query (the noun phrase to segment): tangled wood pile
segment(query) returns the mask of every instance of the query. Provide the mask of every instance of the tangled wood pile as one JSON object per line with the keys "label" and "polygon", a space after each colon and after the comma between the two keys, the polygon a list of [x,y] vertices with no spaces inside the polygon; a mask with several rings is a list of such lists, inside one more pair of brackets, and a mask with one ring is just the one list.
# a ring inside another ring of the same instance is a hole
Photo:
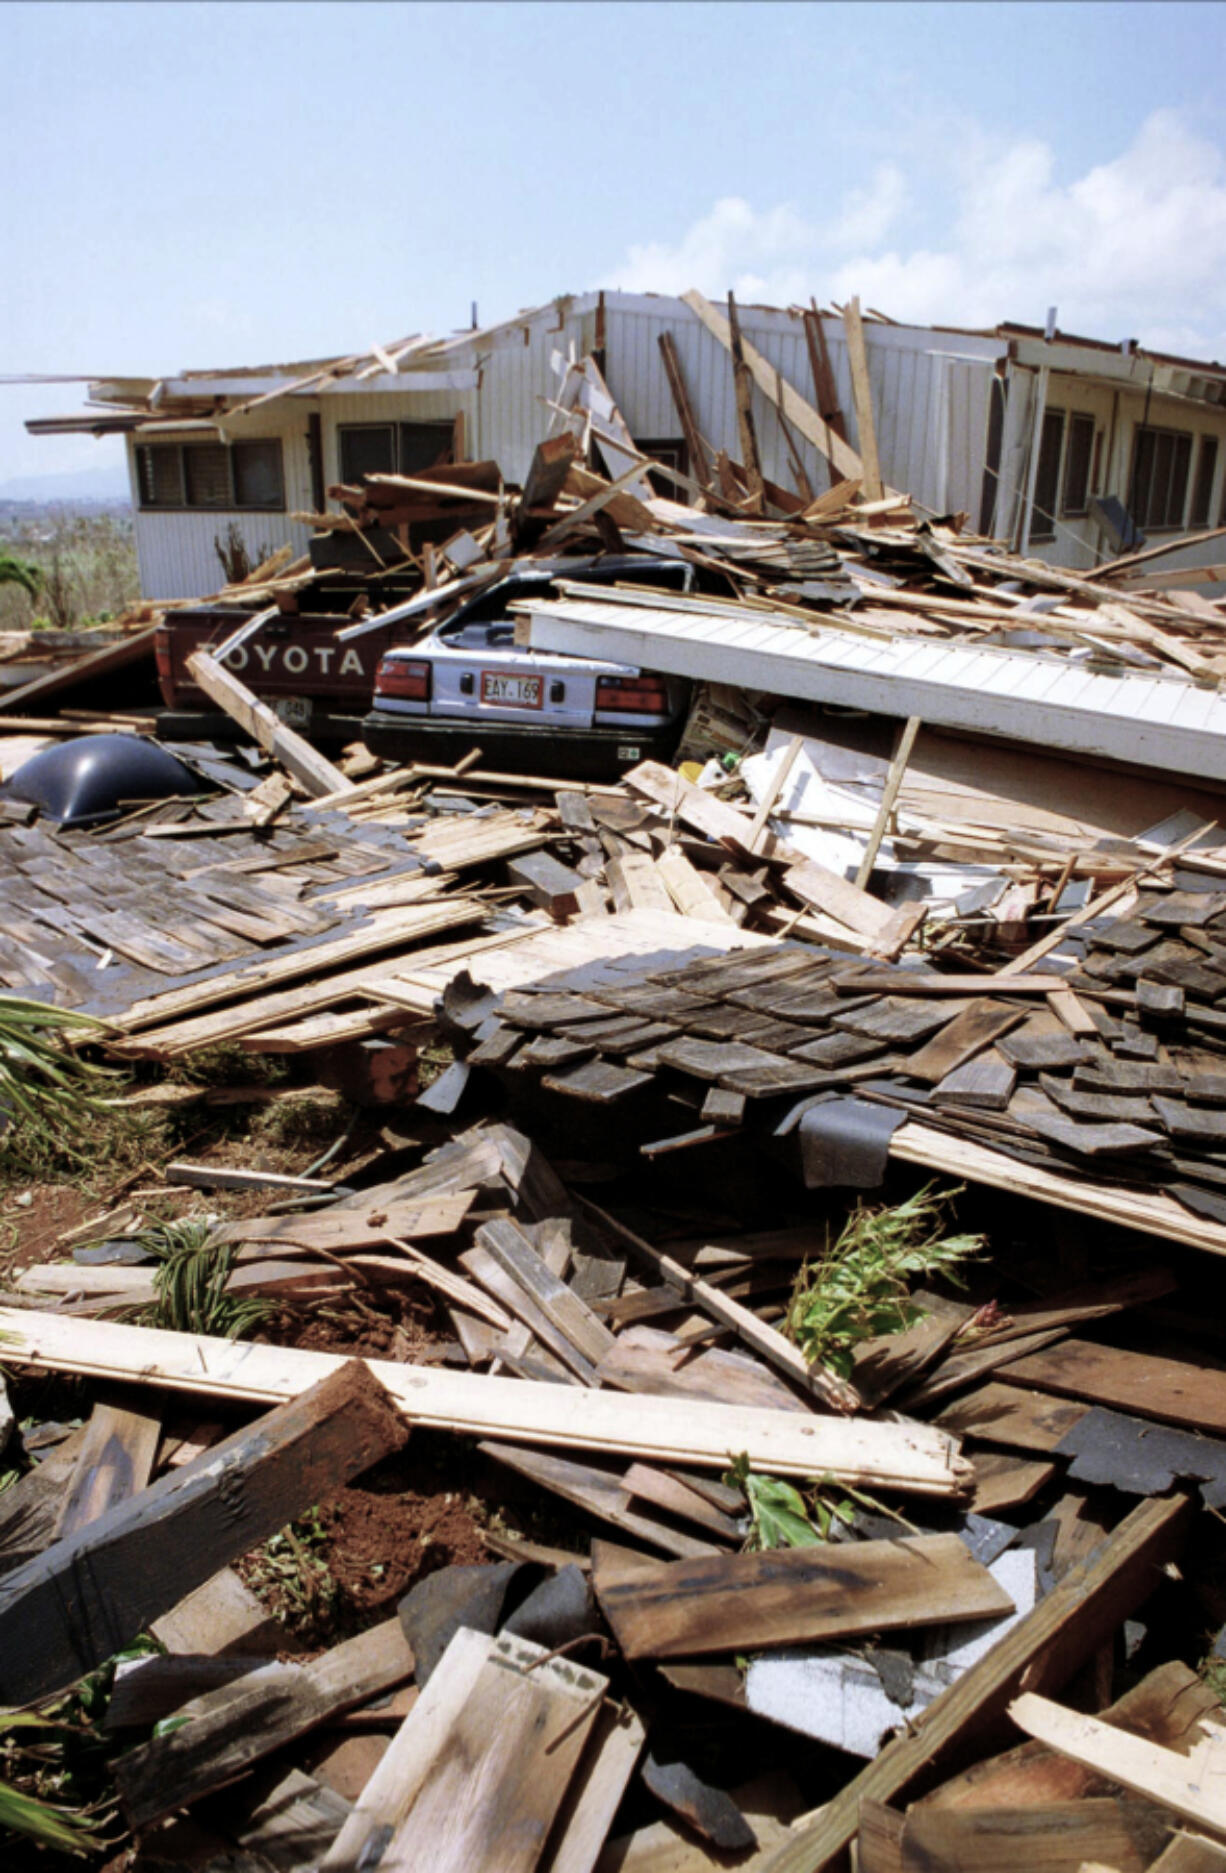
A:
{"label": "tangled wood pile", "polygon": [[[1226,1865],[1221,1655],[1226,1359],[1220,1324],[1226,1239],[1226,845],[1212,776],[1107,771],[1054,752],[824,713],[713,680],[699,688],[676,769],[643,761],[614,786],[486,768],[478,751],[452,768],[321,757],[203,652],[196,674],[255,746],[179,748],[200,786],[188,797],[125,804],[93,830],[65,830],[13,799],[0,810],[0,992],[93,1020],[69,1040],[132,1077],[113,1109],[172,1115],[174,1145],[95,1185],[98,1208],[5,1263],[0,1349],[20,1420],[0,1501],[0,1704],[48,1712],[89,1751],[89,1778],[59,1785],[98,1806],[76,1842],[98,1868],[354,1873],[373,1867],[647,1873],[725,1865],[808,1873],[857,1857],[862,1873],[1001,1867],[1209,1873]],[[1087,580],[1017,559],[850,473],[826,494],[789,494],[744,465],[691,452],[694,482],[641,456],[589,358],[563,370],[560,435],[542,445],[522,491],[479,463],[341,488],[307,566],[269,563],[228,593],[239,630],[294,606],[338,556],[367,595],[343,630],[433,623],[519,559],[612,549],[690,562],[703,591],[603,593],[603,604],[851,640],[1004,646],[1058,671],[1127,672],[1211,712],[1226,650],[1217,606],[1143,586],[1136,558]],[[295,1076],[331,1101],[328,1137],[279,1165],[211,1148],[210,1114],[296,1098]],[[375,1529],[355,1561],[337,1530]],[[270,1059],[291,1083],[244,1081]]]}

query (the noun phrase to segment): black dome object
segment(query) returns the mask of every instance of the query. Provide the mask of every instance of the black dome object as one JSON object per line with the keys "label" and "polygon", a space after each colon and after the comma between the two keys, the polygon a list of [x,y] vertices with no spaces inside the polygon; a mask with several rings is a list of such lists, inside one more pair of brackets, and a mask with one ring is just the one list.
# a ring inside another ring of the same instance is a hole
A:
{"label": "black dome object", "polygon": [[117,733],[82,736],[41,751],[22,764],[0,788],[0,798],[35,806],[64,826],[79,826],[118,817],[121,802],[140,802],[202,792],[203,784],[187,766],[154,741],[134,735]]}

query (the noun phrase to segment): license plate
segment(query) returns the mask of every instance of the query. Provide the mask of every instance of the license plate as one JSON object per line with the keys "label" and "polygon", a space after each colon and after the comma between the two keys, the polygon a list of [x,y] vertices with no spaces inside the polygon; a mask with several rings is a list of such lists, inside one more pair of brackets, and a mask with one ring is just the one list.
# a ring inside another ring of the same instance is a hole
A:
{"label": "license plate", "polygon": [[273,700],[274,712],[280,720],[288,726],[297,727],[309,725],[312,714],[312,699],[308,697],[280,697]]}
{"label": "license plate", "polygon": [[539,709],[543,706],[543,678],[538,675],[516,675],[486,671],[481,675],[481,699],[483,703],[512,708]]}

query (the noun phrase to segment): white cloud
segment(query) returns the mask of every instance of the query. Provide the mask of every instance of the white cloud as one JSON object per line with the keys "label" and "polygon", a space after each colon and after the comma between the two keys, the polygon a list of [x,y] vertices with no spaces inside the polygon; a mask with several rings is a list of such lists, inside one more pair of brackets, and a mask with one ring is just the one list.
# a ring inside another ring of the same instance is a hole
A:
{"label": "white cloud", "polygon": [[[720,200],[676,241],[633,246],[603,285],[676,293],[690,287],[783,304],[860,295],[863,302],[905,321],[976,325],[1011,319],[1040,325],[1054,303],[1062,329],[1109,338],[1136,337],[1153,348],[1226,358],[1226,153],[1219,144],[1193,132],[1175,111],[1159,110],[1142,123],[1126,149],[1071,180],[1060,181],[1052,148],[1036,138],[1003,144],[981,131],[967,131],[953,177],[941,188],[925,177],[921,190],[894,161],[882,161],[868,180],[821,215],[806,214],[803,202],[760,210],[738,196]],[[898,237],[899,227],[917,224],[913,198],[922,193],[923,238],[911,247]]]}

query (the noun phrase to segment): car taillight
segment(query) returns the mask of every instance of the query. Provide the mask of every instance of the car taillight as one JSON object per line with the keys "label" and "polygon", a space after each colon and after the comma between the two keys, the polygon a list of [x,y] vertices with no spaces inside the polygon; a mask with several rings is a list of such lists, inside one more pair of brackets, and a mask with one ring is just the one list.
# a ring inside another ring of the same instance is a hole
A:
{"label": "car taillight", "polygon": [[375,688],[377,694],[400,699],[428,702],[431,697],[432,666],[430,662],[391,657],[381,659],[377,672]]}
{"label": "car taillight", "polygon": [[668,710],[668,699],[665,681],[660,677],[642,673],[632,677],[602,677],[597,680],[595,706],[597,711],[610,711],[641,714],[666,714]]}

